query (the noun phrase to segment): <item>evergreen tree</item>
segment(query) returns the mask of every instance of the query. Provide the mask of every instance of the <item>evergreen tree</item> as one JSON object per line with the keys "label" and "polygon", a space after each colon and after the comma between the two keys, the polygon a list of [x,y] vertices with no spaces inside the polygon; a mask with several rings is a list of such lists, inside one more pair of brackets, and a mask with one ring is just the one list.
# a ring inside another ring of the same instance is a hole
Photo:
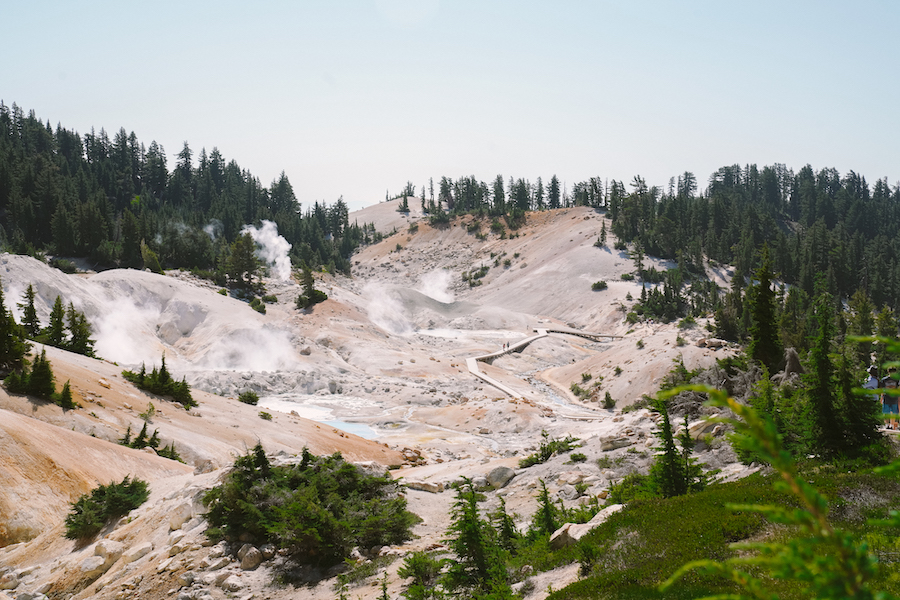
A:
{"label": "evergreen tree", "polygon": [[477,594],[497,590],[501,593],[509,587],[505,571],[506,555],[496,542],[494,531],[488,522],[480,517],[477,504],[480,498],[469,478],[465,480],[457,489],[457,495],[451,515],[452,520],[448,530],[449,535],[448,544],[457,557],[456,562],[451,565],[446,576],[447,587],[452,591],[471,590]]}
{"label": "evergreen tree", "polygon": [[814,319],[819,327],[808,356],[806,372],[803,377],[810,418],[810,427],[808,443],[812,451],[831,456],[840,451],[843,437],[836,408],[836,403],[832,385],[834,374],[834,366],[830,356],[832,340],[834,336],[833,310],[832,297],[828,292],[823,291],[818,296],[815,305]]}
{"label": "evergreen tree", "polygon": [[322,302],[329,297],[322,291],[315,289],[315,279],[309,266],[304,262],[301,268],[301,283],[303,290],[296,300],[297,309],[306,309],[318,303]]}
{"label": "evergreen tree", "polygon": [[142,240],[140,244],[140,249],[142,261],[144,268],[149,270],[154,273],[160,274],[163,272],[157,254]]}
{"label": "evergreen tree", "polygon": [[153,433],[147,442],[147,446],[155,450],[159,446],[160,442],[159,434],[156,428]]}
{"label": "evergreen tree", "polygon": [[161,359],[161,366],[157,374],[156,378],[156,382],[160,387],[164,388],[170,385],[173,381],[173,379],[167,368],[165,358],[165,353],[163,352]]}
{"label": "evergreen tree", "polygon": [[87,356],[93,357],[94,353],[93,346],[95,342],[91,337],[91,327],[84,314],[76,310],[70,301],[67,313],[68,328],[70,333],[68,342],[63,346],[69,351]]}
{"label": "evergreen tree", "polygon": [[537,496],[538,504],[538,509],[533,517],[531,525],[528,534],[530,538],[534,539],[544,536],[549,537],[560,527],[559,516],[559,510],[553,503],[543,479],[539,480],[541,486]]}
{"label": "evergreen tree", "polygon": [[550,209],[555,209],[560,207],[560,185],[557,176],[554,174],[551,179],[548,189],[548,205]]}
{"label": "evergreen tree", "polygon": [[876,396],[869,394],[858,394],[853,391],[858,385],[857,371],[853,366],[855,352],[849,350],[837,356],[836,365],[836,389],[839,395],[839,413],[842,417],[844,432],[842,443],[842,451],[852,457],[863,455],[867,449],[873,449],[876,445],[881,446],[881,450],[868,454],[871,459],[886,461],[888,448],[882,444],[884,440],[878,428],[882,424],[881,406]]}
{"label": "evergreen tree", "polygon": [[688,493],[688,479],[683,456],[677,450],[668,411],[667,402],[663,400],[655,400],[654,408],[661,416],[661,430],[657,433],[662,445],[656,448],[660,452],[650,469],[649,480],[650,485],[658,495],[668,498]]}
{"label": "evergreen tree", "polygon": [[50,401],[55,393],[55,378],[50,363],[46,357],[46,350],[42,349],[41,354],[35,358],[28,380],[28,394]]}
{"label": "evergreen tree", "polygon": [[[849,300],[848,307],[850,312],[848,320],[847,335],[871,337],[875,332],[874,306],[864,290],[858,289]],[[861,341],[856,346],[856,361],[857,365],[864,368],[871,364],[873,345],[871,341]]]}
{"label": "evergreen tree", "polygon": [[764,244],[762,252],[761,264],[756,273],[756,284],[749,289],[747,293],[751,314],[750,335],[751,339],[748,349],[748,355],[767,367],[772,372],[776,371],[779,363],[782,359],[783,349],[780,342],[776,314],[776,296],[771,284],[771,261],[768,246]]}
{"label": "evergreen tree", "polygon": [[34,301],[35,303],[36,294],[32,284],[29,284],[24,293],[23,302],[17,305],[23,310],[22,325],[27,336],[33,339],[39,335],[40,331],[40,323],[36,311]]}
{"label": "evergreen tree", "polygon": [[117,440],[120,445],[128,446],[130,447],[132,440],[131,435],[132,437],[132,432],[130,424],[128,424],[126,432],[122,439]]}
{"label": "evergreen tree", "polygon": [[237,238],[232,245],[227,267],[227,275],[235,282],[238,287],[249,290],[253,288],[253,279],[257,277],[261,265],[259,260],[256,256],[256,244],[249,232],[245,232]]}
{"label": "evergreen tree", "polygon": [[516,552],[518,541],[521,537],[515,526],[512,516],[507,513],[505,499],[501,496],[497,510],[490,515],[491,520],[496,531],[498,544],[505,550],[511,554]]}
{"label": "evergreen tree", "polygon": [[[885,339],[895,339],[898,335],[898,322],[894,312],[889,306],[885,305],[878,313],[875,324],[877,337],[882,338],[874,344],[875,356],[875,364],[880,370],[886,362],[900,360],[900,355],[889,351],[888,344],[883,341]],[[880,373],[881,377],[885,374]]]}
{"label": "evergreen tree", "polygon": [[28,350],[21,327],[16,323],[12,314],[6,308],[3,295],[2,282],[0,282],[0,374],[7,374],[23,367],[24,356]]}
{"label": "evergreen tree", "polygon": [[50,314],[50,320],[47,327],[44,331],[44,335],[47,343],[52,346],[63,348],[66,342],[65,331],[65,311],[61,297],[57,296]]}
{"label": "evergreen tree", "polygon": [[148,426],[146,422],[144,422],[143,426],[137,437],[134,439],[130,445],[131,448],[138,449],[142,449],[147,446],[147,430]]}
{"label": "evergreen tree", "polygon": [[64,409],[73,409],[77,406],[74,401],[69,379],[67,380],[64,385],[62,390],[59,395],[58,404]]}

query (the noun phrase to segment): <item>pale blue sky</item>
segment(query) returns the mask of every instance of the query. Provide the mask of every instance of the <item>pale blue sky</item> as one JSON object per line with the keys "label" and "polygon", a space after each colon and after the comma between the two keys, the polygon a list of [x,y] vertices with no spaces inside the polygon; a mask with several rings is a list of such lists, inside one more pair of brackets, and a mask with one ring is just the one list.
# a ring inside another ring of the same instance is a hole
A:
{"label": "pale blue sky", "polygon": [[185,140],[195,152],[214,147],[268,184],[284,169],[302,204],[344,197],[353,208],[378,202],[410,180],[419,188],[431,178],[473,176],[488,182],[498,175],[548,180],[554,173],[568,185],[595,176],[628,182],[638,173],[652,185],[666,186],[669,178],[691,170],[703,185],[712,172],[723,165],[784,163],[795,171],[806,164],[862,173],[870,183],[884,176],[897,183],[900,106],[900,2],[552,1],[405,0],[212,2],[183,0],[147,2],[30,0],[5,7],[0,45],[0,99],[79,132],[105,128],[111,135],[122,126],[148,145],[154,139],[166,148],[170,169]]}

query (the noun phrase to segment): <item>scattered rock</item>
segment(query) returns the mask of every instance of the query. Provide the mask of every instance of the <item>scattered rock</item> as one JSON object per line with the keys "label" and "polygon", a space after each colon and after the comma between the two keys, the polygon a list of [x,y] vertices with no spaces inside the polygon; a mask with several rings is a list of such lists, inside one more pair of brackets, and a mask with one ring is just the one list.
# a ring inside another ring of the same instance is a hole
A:
{"label": "scattered rock", "polygon": [[487,481],[493,489],[498,489],[505,487],[515,476],[515,472],[512,468],[504,466],[498,466],[490,471],[487,476]]}
{"label": "scattered rock", "polygon": [[0,577],[0,590],[14,589],[19,585],[18,577],[16,573],[7,573]]}
{"label": "scattered rock", "polygon": [[238,550],[237,555],[238,560],[243,560],[244,556],[254,547],[251,543],[246,543]]}
{"label": "scattered rock", "polygon": [[405,485],[410,489],[434,493],[441,493],[444,488],[443,484],[439,482],[431,482],[415,480],[410,480],[408,481],[404,481]]}
{"label": "scattered rock", "polygon": [[171,530],[178,530],[193,516],[193,508],[191,502],[183,502],[171,510],[169,517],[169,525]]}
{"label": "scattered rock", "polygon": [[202,569],[206,569],[210,571],[215,571],[226,567],[231,561],[229,557],[225,556],[221,556],[216,558],[212,558],[208,557],[202,560],[198,566]]}
{"label": "scattered rock", "polygon": [[148,542],[147,542],[131,548],[126,552],[124,554],[124,559],[126,563],[131,563],[143,557],[153,550],[153,544]]}
{"label": "scattered rock", "polygon": [[277,549],[273,544],[265,544],[259,548],[260,551],[264,560],[268,560],[272,558],[276,555]]}
{"label": "scattered rock", "polygon": [[104,558],[99,556],[92,556],[83,560],[79,567],[79,569],[86,578],[91,579],[98,577],[104,573],[107,570]]}
{"label": "scattered rock", "polygon": [[600,447],[601,451],[606,452],[631,445],[633,442],[626,437],[618,437],[614,438],[605,438],[601,439],[601,445]]}
{"label": "scattered rock", "polygon": [[255,547],[251,547],[241,559],[241,569],[246,571],[249,570],[255,570],[260,564],[263,558],[262,553]]}
{"label": "scattered rock", "polygon": [[573,500],[579,496],[579,493],[573,485],[568,485],[568,484],[561,487],[557,494],[561,498],[565,500]]}
{"label": "scattered rock", "polygon": [[207,556],[211,559],[217,558],[225,556],[226,552],[226,547],[224,543],[220,542],[211,548]]}
{"label": "scattered rock", "polygon": [[224,590],[230,592],[235,592],[241,590],[244,586],[244,584],[237,575],[231,575],[224,580],[219,586]]}
{"label": "scattered rock", "polygon": [[566,523],[551,536],[550,541],[551,548],[557,549],[574,544],[590,531],[601,524],[612,514],[622,509],[625,506],[621,504],[615,504],[604,508],[593,517],[589,522],[582,524]]}
{"label": "scattered rock", "polygon": [[125,548],[123,543],[109,539],[104,539],[97,542],[94,552],[96,556],[102,557],[107,564],[107,567],[112,565],[117,560],[121,557]]}

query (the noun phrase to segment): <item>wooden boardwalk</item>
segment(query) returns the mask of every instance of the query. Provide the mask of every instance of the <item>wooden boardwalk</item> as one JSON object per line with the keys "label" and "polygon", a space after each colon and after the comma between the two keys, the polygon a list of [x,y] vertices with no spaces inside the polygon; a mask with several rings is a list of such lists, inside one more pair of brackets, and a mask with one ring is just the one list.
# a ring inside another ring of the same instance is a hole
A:
{"label": "wooden boardwalk", "polygon": [[544,337],[551,333],[574,335],[595,341],[602,341],[621,338],[624,336],[586,332],[563,328],[535,328],[536,335],[524,338],[516,342],[510,343],[508,347],[491,353],[468,358],[466,360],[467,367],[470,373],[487,383],[499,389],[515,399],[522,396],[508,386],[481,372],[478,366],[478,362],[484,362],[490,365],[494,359],[515,352],[519,352],[533,342]]}

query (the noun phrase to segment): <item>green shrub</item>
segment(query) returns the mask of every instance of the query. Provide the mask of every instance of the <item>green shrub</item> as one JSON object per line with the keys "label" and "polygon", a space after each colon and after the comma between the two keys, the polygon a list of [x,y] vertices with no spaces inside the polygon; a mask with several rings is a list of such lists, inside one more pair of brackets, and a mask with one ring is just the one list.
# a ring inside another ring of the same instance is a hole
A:
{"label": "green shrub", "polygon": [[616,366],[614,370],[614,374],[617,376],[621,375],[622,371],[623,372],[620,366]]}
{"label": "green shrub", "polygon": [[621,279],[625,281],[632,281],[636,278],[633,274],[629,273],[624,273],[621,275]]}
{"label": "green shrub", "polygon": [[65,519],[65,538],[76,540],[85,540],[93,537],[110,521],[125,515],[145,502],[149,496],[147,483],[138,479],[131,480],[127,475],[121,483],[98,486],[88,494],[82,495],[76,502],[72,503],[72,509]]}
{"label": "green shrub", "polygon": [[594,291],[600,291],[604,290],[608,288],[608,283],[604,280],[600,280],[602,281],[597,281],[592,284],[591,289]]}
{"label": "green shrub", "polygon": [[146,373],[145,365],[143,364],[139,373],[126,370],[122,372],[123,377],[140,389],[162,396],[167,396],[179,403],[187,410],[198,405],[192,397],[189,386],[184,378],[179,382],[173,379],[166,366],[164,353],[161,360],[161,366],[158,371],[155,366],[150,374]]}
{"label": "green shrub", "polygon": [[545,431],[541,431],[542,441],[537,452],[519,461],[519,467],[524,468],[538,464],[544,463],[554,455],[563,453],[571,450],[576,447],[575,444],[579,439],[571,436],[561,439],[550,439],[549,434]]}
{"label": "green shrub", "polygon": [[570,461],[574,463],[575,462],[583,462],[587,460],[586,454],[574,452],[570,454]]}
{"label": "green shrub", "polygon": [[270,464],[261,445],[257,444],[248,454],[237,459],[232,470],[222,484],[205,493],[203,501],[208,508],[207,519],[211,527],[206,533],[213,539],[249,540],[255,543],[273,543],[293,562],[327,568],[343,561],[354,547],[367,548],[400,543],[410,538],[410,529],[417,517],[406,510],[406,500],[400,493],[399,484],[387,476],[370,475],[347,462],[337,453],[327,457],[318,457],[305,450],[298,464],[274,466]]}
{"label": "green shrub", "polygon": [[582,388],[576,383],[572,383],[570,387],[570,391],[577,397],[582,399],[590,396],[590,391]]}
{"label": "green shrub", "polygon": [[258,394],[252,390],[248,390],[238,395],[238,400],[245,404],[254,405],[254,406],[258,404],[259,398]]}
{"label": "green shrub", "polygon": [[614,409],[616,402],[612,397],[609,391],[606,391],[604,397],[603,403],[602,405],[604,409]]}
{"label": "green shrub", "polygon": [[403,595],[408,600],[418,600],[439,599],[442,595],[434,589],[446,561],[435,558],[432,554],[422,551],[416,551],[406,556],[401,567],[397,571],[398,578],[411,579]]}
{"label": "green shrub", "polygon": [[174,441],[168,446],[160,448],[160,440],[158,430],[154,430],[148,439],[148,426],[149,420],[145,420],[143,427],[137,436],[132,439],[132,433],[131,426],[129,425],[124,436],[117,441],[121,445],[136,449],[142,449],[148,447],[154,449],[159,456],[180,462],[184,462],[176,450]]}
{"label": "green shrub", "polygon": [[253,297],[249,304],[251,308],[262,314],[266,314],[266,309],[265,305],[260,298]]}
{"label": "green shrub", "polygon": [[67,259],[61,258],[53,258],[50,264],[51,266],[60,270],[67,274],[73,274],[77,272],[77,266],[71,261]]}
{"label": "green shrub", "polygon": [[276,296],[272,294],[268,294],[270,295],[265,295],[261,297],[262,301],[268,304],[276,303],[277,301],[277,296]]}
{"label": "green shrub", "polygon": [[259,417],[264,420],[271,421],[273,420],[273,416],[269,413],[265,411],[260,411],[258,414]]}
{"label": "green shrub", "polygon": [[694,317],[690,315],[680,320],[678,324],[679,329],[687,329],[696,326],[696,321]]}

